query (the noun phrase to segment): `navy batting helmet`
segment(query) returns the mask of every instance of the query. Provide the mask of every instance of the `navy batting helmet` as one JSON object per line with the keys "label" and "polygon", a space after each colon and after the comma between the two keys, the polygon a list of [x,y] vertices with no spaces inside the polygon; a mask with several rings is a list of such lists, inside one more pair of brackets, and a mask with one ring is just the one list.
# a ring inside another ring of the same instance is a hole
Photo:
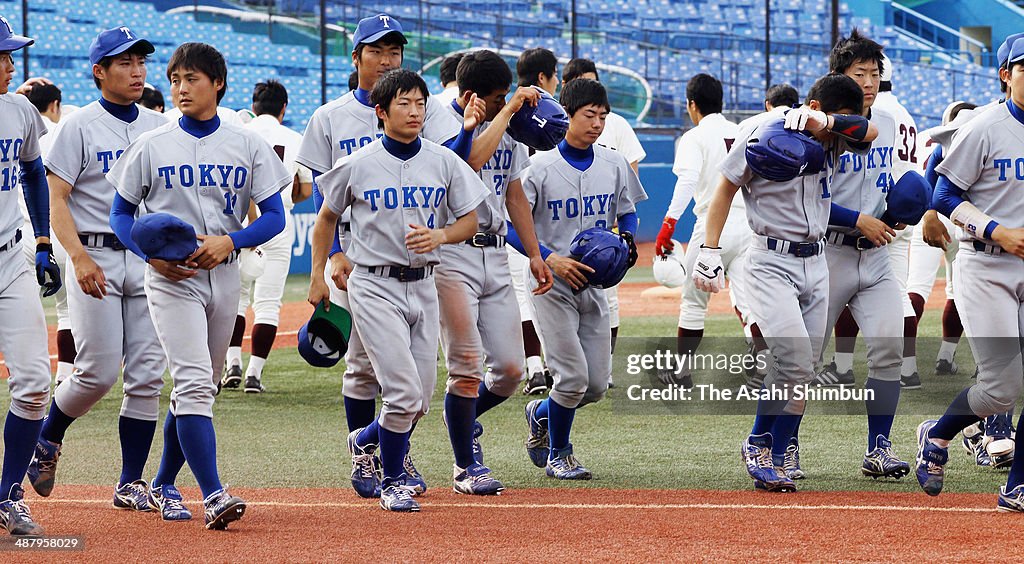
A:
{"label": "navy batting helmet", "polygon": [[550,94],[538,88],[541,92],[541,98],[536,107],[526,103],[514,114],[509,123],[507,131],[513,139],[534,149],[542,151],[550,150],[557,146],[565,136],[569,122],[568,116],[564,109]]}
{"label": "navy batting helmet", "polygon": [[622,237],[605,228],[593,227],[583,231],[576,236],[570,245],[569,252],[572,258],[594,269],[594,272],[586,274],[589,284],[599,288],[609,288],[615,286],[621,281],[629,267],[629,245]]}
{"label": "navy batting helmet", "polygon": [[784,129],[784,118],[779,118],[761,124],[748,139],[745,154],[747,164],[754,173],[768,180],[780,182],[791,180],[799,176],[816,174],[822,170],[825,162],[825,151],[818,142],[803,132]]}
{"label": "navy batting helmet", "polygon": [[302,326],[298,333],[298,351],[303,359],[312,366],[319,367],[331,367],[338,363],[347,351],[347,344],[351,336],[352,322],[350,313],[344,308],[331,302],[329,311],[325,306],[325,302],[321,302],[316,308],[309,321]]}
{"label": "navy batting helmet", "polygon": [[187,259],[198,249],[196,233],[192,225],[173,215],[165,213],[153,213],[142,216],[135,221],[131,230],[131,238],[147,257],[170,261],[179,261]]}
{"label": "navy batting helmet", "polygon": [[886,198],[886,210],[881,220],[891,225],[902,223],[909,225],[917,225],[928,208],[931,192],[931,188],[924,177],[915,171],[908,171],[894,184],[890,185]]}

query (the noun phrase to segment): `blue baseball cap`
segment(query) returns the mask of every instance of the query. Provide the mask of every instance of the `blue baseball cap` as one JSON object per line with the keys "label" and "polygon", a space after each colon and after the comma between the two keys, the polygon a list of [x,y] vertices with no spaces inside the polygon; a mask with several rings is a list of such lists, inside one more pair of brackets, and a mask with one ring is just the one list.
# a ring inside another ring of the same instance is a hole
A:
{"label": "blue baseball cap", "polygon": [[140,38],[126,26],[121,26],[103,31],[91,42],[89,53],[90,63],[96,65],[104,58],[118,55],[137,45],[141,46],[145,54],[155,53],[155,48],[148,40]]}
{"label": "blue baseball cap", "polygon": [[997,51],[997,57],[999,66],[1001,67],[1007,64],[1011,48],[1015,41],[1021,38],[1024,38],[1024,33],[1018,33],[1008,36],[1006,39],[1000,46]]}
{"label": "blue baseball cap", "polygon": [[1021,38],[1016,39],[1013,43],[1009,51],[1007,62],[1007,64],[1018,62],[1024,60],[1024,34],[1021,34]]}
{"label": "blue baseball cap", "polygon": [[34,40],[30,38],[14,34],[12,27],[5,17],[0,16],[0,51],[9,52],[16,51],[33,44]]}
{"label": "blue baseball cap", "polygon": [[173,215],[165,213],[151,213],[138,218],[133,225],[131,231],[131,237],[146,257],[170,261],[177,261],[184,260],[193,254],[198,248],[196,234],[192,225]]}
{"label": "blue baseball cap", "polygon": [[404,35],[402,27],[399,21],[391,16],[383,13],[375,16],[364,18],[359,21],[354,34],[353,43],[353,52],[359,44],[371,44],[377,42],[385,36],[392,33],[397,33],[400,39],[400,44],[404,45],[408,43]]}

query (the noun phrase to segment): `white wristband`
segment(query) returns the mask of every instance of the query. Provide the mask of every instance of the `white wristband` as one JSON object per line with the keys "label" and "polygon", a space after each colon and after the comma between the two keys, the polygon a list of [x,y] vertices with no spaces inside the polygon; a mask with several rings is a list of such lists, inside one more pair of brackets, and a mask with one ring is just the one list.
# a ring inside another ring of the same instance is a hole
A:
{"label": "white wristband", "polygon": [[962,228],[970,235],[977,238],[984,238],[984,233],[988,225],[994,220],[989,216],[981,211],[970,202],[964,201],[955,208],[950,216],[953,223]]}

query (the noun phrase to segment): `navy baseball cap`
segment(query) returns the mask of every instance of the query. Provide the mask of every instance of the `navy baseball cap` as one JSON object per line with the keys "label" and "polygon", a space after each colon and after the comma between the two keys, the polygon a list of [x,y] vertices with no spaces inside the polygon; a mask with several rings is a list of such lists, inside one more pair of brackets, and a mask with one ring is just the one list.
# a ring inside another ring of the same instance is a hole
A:
{"label": "navy baseball cap", "polygon": [[165,213],[151,213],[138,218],[132,227],[131,234],[132,239],[147,257],[170,261],[177,261],[184,260],[193,254],[198,248],[196,234],[192,225],[173,215]]}
{"label": "navy baseball cap", "polygon": [[5,17],[0,16],[0,51],[9,52],[16,51],[33,44],[34,40],[30,38],[14,34],[12,27]]}
{"label": "navy baseball cap", "polygon": [[404,35],[402,27],[399,21],[391,16],[386,14],[377,14],[379,15],[364,18],[359,21],[353,37],[353,52],[359,44],[371,44],[377,42],[385,36],[392,33],[397,33],[400,40],[400,44],[404,45],[409,43]]}
{"label": "navy baseball cap", "polygon": [[1024,34],[1021,34],[1021,38],[1016,39],[1013,43],[1008,54],[1007,64],[1018,62],[1024,60]]}
{"label": "navy baseball cap", "polygon": [[137,45],[141,46],[145,54],[155,53],[155,48],[148,40],[140,38],[126,26],[121,26],[103,31],[91,42],[89,53],[90,64],[98,64],[103,58],[118,55]]}
{"label": "navy baseball cap", "polygon": [[1009,57],[1011,48],[1016,41],[1021,38],[1024,38],[1024,33],[1018,33],[1008,36],[1006,39],[1000,46],[997,51],[998,64],[1001,67],[1007,64]]}

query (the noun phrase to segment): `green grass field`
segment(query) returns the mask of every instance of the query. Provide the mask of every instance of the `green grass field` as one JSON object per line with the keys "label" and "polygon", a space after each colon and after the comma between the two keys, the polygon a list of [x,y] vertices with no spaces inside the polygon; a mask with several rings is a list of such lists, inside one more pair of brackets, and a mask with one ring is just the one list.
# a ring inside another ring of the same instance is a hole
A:
{"label": "green grass field", "polygon": [[[304,363],[293,348],[275,350],[264,377],[267,393],[249,396],[237,391],[223,391],[215,406],[220,471],[224,482],[245,487],[348,487],[349,460],[345,446],[345,428],[341,394],[341,369],[313,369]],[[577,416],[572,438],[578,457],[595,473],[596,479],[585,486],[611,488],[664,488],[749,489],[751,484],[739,459],[739,444],[753,420],[750,415],[645,415],[624,408],[626,392],[621,386],[609,392],[607,400],[584,408]],[[800,485],[807,490],[917,491],[913,476],[898,482],[877,482],[860,476],[859,468],[865,445],[866,425],[863,415],[831,415],[832,410],[811,406],[801,428],[803,465],[810,478]],[[113,484],[118,474],[120,454],[117,433],[119,386],[68,431],[58,474],[58,483]],[[961,376],[943,378],[932,375],[938,338],[921,339],[919,354],[924,389],[904,392],[892,439],[899,455],[911,461],[916,451],[912,431],[923,418],[939,416],[947,403],[967,384],[974,367],[965,341],[957,354]],[[559,486],[530,464],[523,447],[525,428],[523,409],[528,397],[517,395],[482,418],[487,431],[482,439],[487,463],[510,488]],[[434,408],[418,426],[412,442],[415,461],[431,486],[450,488],[452,454],[439,414],[443,401],[443,366],[439,366],[438,387],[433,396]],[[994,492],[1005,479],[1004,472],[977,468],[956,442],[948,469],[947,491]],[[625,318],[619,335],[626,337],[674,337],[676,312],[669,311],[665,317]],[[707,336],[736,336],[740,327],[733,316],[709,319]],[[929,310],[923,319],[922,338],[939,335],[938,312]],[[306,290],[303,279],[291,278],[285,299],[301,300]],[[159,431],[146,474],[151,477],[158,463],[161,439]],[[863,345],[859,347],[856,369],[858,383],[863,383],[865,372]],[[164,390],[164,412],[170,386],[169,377]],[[192,483],[186,471],[180,484]]]}

